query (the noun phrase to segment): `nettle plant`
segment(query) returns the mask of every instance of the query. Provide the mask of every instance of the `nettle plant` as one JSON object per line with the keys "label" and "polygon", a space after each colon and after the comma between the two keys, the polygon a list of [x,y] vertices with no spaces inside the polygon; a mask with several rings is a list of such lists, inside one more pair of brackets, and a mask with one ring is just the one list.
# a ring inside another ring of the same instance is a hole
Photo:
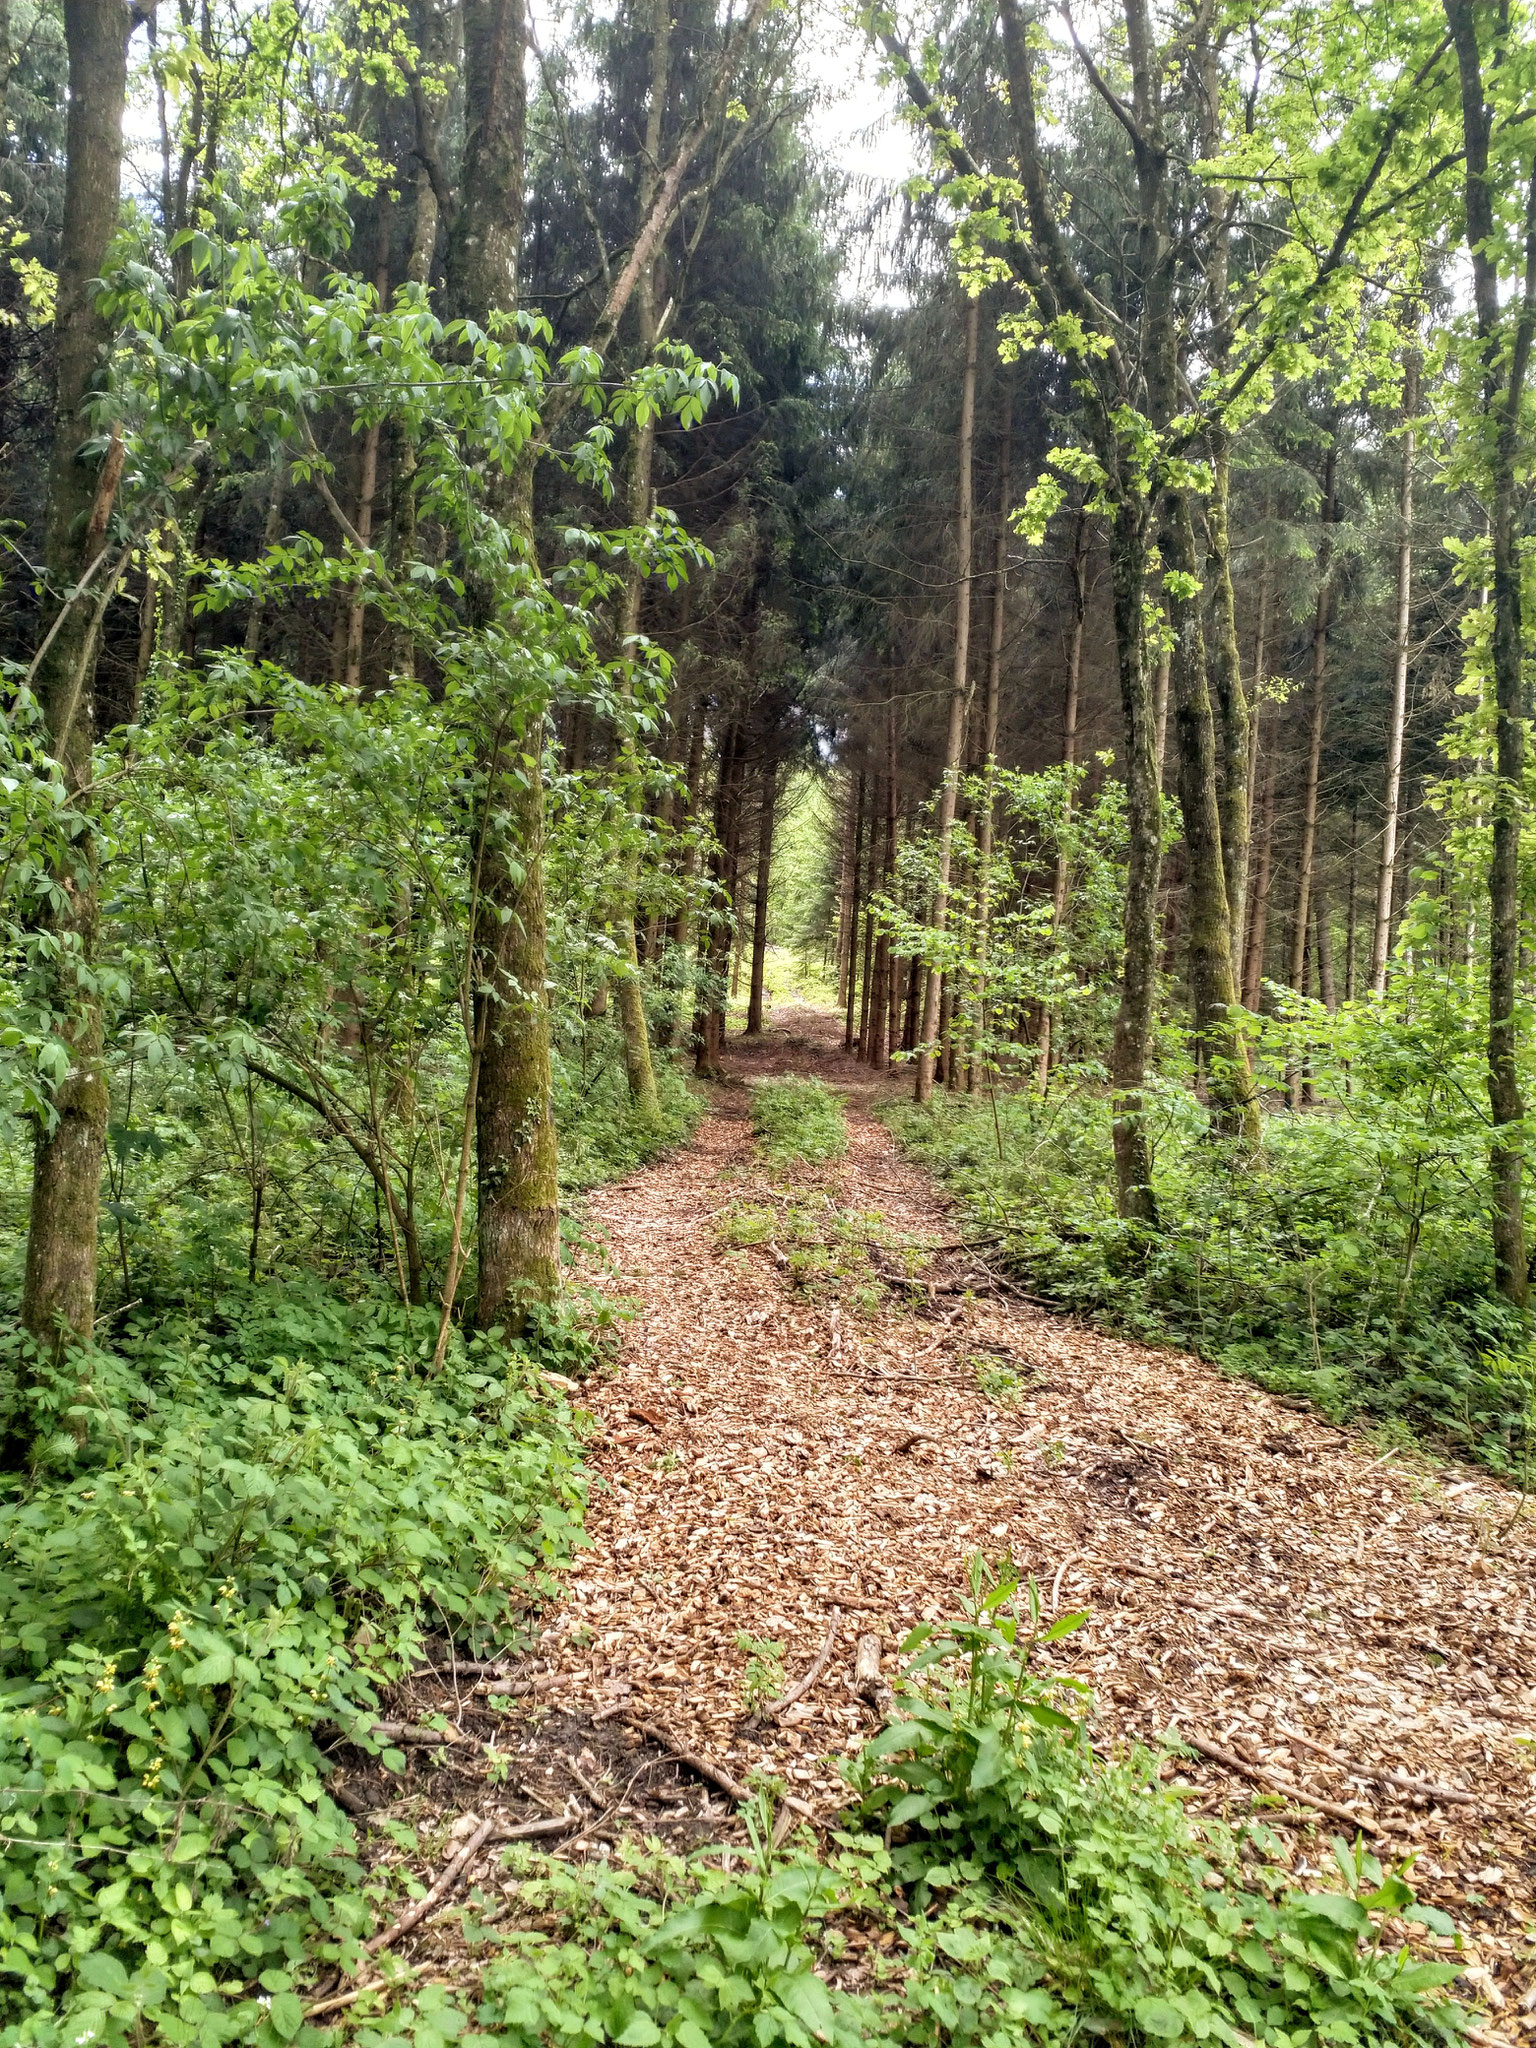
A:
{"label": "nettle plant", "polygon": [[1341,1890],[1299,1892],[1277,1860],[1282,1846],[1267,1828],[1191,1821],[1178,1790],[1159,1781],[1160,1756],[1138,1748],[1103,1761],[1090,1739],[1086,1688],[1070,1677],[1038,1668],[1038,1653],[1078,1633],[1090,1618],[1080,1612],[1045,1621],[1038,1589],[1005,1558],[996,1567],[972,1560],[968,1609],[955,1625],[916,1629],[904,1645],[913,1655],[896,1716],[852,1766],[864,1820],[885,1827],[894,1871],[920,1913],[905,1989],[915,2013],[909,2040],[980,2041],[1003,2019],[1043,2038],[1073,2039],[1086,2026],[1150,2040],[1217,2040],[1231,2045],[1458,2039],[1467,2016],[1437,1993],[1458,1973],[1455,1963],[1421,1959],[1391,1928],[1453,1932],[1443,1914],[1419,1905],[1402,1869],[1387,1873],[1361,1846],[1334,1845]]}

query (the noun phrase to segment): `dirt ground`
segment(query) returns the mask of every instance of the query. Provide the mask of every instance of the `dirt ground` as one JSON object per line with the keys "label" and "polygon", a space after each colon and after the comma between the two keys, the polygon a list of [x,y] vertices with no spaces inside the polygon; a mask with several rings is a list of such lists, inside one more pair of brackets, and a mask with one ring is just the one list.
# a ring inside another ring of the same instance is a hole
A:
{"label": "dirt ground", "polygon": [[[730,1041],[727,1073],[691,1146],[591,1198],[591,1223],[604,1248],[599,1284],[631,1307],[616,1373],[581,1392],[596,1419],[591,1539],[531,1655],[507,1681],[522,1697],[494,1701],[462,1679],[418,1681],[394,1712],[446,1711],[465,1738],[436,1769],[424,1751],[412,1782],[437,1808],[518,1821],[567,1815],[559,1853],[603,1856],[626,1829],[688,1844],[728,1828],[732,1802],[695,1764],[730,1782],[768,1774],[819,1819],[833,1816],[843,1795],[837,1766],[879,1723],[853,1684],[857,1638],[879,1636],[886,1683],[910,1626],[956,1613],[970,1556],[1008,1553],[1037,1579],[1047,1610],[1088,1609],[1090,1622],[1052,1654],[1096,1694],[1096,1740],[1179,1734],[1206,1751],[1179,1766],[1207,1810],[1245,1811],[1255,1799],[1294,1840],[1298,1875],[1321,1867],[1330,1835],[1363,1827],[1384,1859],[1415,1854],[1414,1885],[1463,1929],[1469,1982],[1503,2041],[1536,2037],[1536,1674],[1531,1528],[1495,1540],[1515,1503],[1485,1474],[1392,1452],[1185,1355],[1118,1341],[1030,1305],[966,1247],[947,1201],[868,1112],[883,1083],[843,1054],[835,1019],[781,1008],[760,1042]],[[772,1172],[753,1156],[748,1082],[783,1072],[821,1076],[849,1101],[850,1150],[837,1165]],[[827,1649],[821,1676],[782,1716],[754,1718],[761,1694],[801,1678]],[[403,1959],[431,1958],[434,1921],[398,1947]]]}

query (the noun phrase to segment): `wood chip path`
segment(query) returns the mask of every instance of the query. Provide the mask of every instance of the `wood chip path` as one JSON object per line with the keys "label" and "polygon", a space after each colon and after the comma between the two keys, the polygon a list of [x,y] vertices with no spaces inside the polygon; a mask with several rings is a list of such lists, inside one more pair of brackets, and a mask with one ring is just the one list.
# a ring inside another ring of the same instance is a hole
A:
{"label": "wood chip path", "polygon": [[[1209,1809],[1245,1810],[1270,1779],[1363,1816],[1387,1856],[1417,1852],[1415,1884],[1464,1929],[1469,1977],[1505,2040],[1536,2037],[1536,1651],[1530,1527],[1492,1544],[1514,1501],[1484,1473],[1395,1456],[1187,1356],[1109,1338],[1004,1296],[939,1295],[924,1314],[900,1288],[873,1308],[790,1283],[775,1247],[724,1246],[719,1221],[735,1202],[778,1200],[793,1179],[754,1161],[746,1083],[754,1074],[812,1073],[849,1092],[849,1157],[799,1179],[851,1211],[879,1211],[894,1232],[953,1245],[956,1223],[929,1177],[898,1159],[890,1134],[867,1113],[871,1077],[842,1053],[831,1018],[782,1010],[760,1044],[731,1043],[728,1078],[691,1147],[592,1200],[613,1264],[603,1284],[635,1305],[616,1377],[587,1391],[598,1422],[591,1536],[533,1662],[541,1696],[566,1714],[614,1718],[621,1709],[663,1726],[743,1779],[763,1768],[823,1813],[839,1802],[838,1756],[860,1746],[874,1722],[851,1688],[855,1637],[878,1631],[894,1676],[896,1643],[915,1622],[954,1614],[969,1556],[1010,1550],[1060,1605],[1092,1610],[1059,1663],[1094,1687],[1102,1739],[1182,1729],[1228,1757],[1187,1766]],[[842,1616],[825,1674],[776,1726],[750,1722],[743,1706],[747,1638],[782,1642],[792,1682],[824,1645],[834,1605]],[[1282,1794],[1301,1875],[1317,1867],[1338,1824]],[[992,1405],[977,1382],[976,1357],[1009,1365],[1023,1388],[1013,1404]],[[964,1275],[965,1254],[945,1253],[927,1271]]]}

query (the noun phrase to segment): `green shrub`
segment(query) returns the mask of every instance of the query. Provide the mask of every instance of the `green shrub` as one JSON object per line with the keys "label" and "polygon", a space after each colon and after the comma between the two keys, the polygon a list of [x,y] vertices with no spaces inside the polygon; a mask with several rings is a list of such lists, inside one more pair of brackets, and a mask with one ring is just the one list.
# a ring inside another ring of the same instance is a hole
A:
{"label": "green shrub", "polygon": [[597,2042],[644,2048],[665,2042],[681,2048],[851,2048],[885,2038],[875,2002],[832,1992],[815,1970],[827,1916],[859,1883],[853,1858],[840,1867],[804,1853],[778,1857],[767,1845],[767,1817],[749,1815],[754,1854],[744,1875],[654,1855],[628,1868],[574,1872],[538,1858],[524,1864],[540,1873],[525,1884],[519,1904],[558,1919],[559,1934],[516,1933],[515,1951],[486,1967],[478,2019],[498,2048],[579,2048]]}
{"label": "green shrub", "polygon": [[616,1029],[588,1023],[579,1049],[562,1052],[555,1069],[555,1111],[560,1143],[561,1188],[575,1192],[620,1178],[690,1137],[704,1110],[676,1060],[657,1050],[654,1065],[661,1115],[658,1123],[638,1114],[631,1100],[622,1059],[622,1043]]}
{"label": "green shrub", "polygon": [[914,2043],[1072,2039],[1083,2032],[1136,2041],[1217,2040],[1243,2048],[1253,2041],[1294,2048],[1325,2042],[1454,2041],[1463,2035],[1466,2015],[1440,1993],[1458,1969],[1387,1945],[1384,1922],[1391,1916],[1452,1932],[1443,1915],[1419,1906],[1401,1873],[1385,1874],[1369,1855],[1335,1843],[1342,1891],[1298,1892],[1274,1861],[1275,1838],[1258,1826],[1236,1834],[1217,1823],[1192,1824],[1178,1795],[1158,1782],[1158,1757],[1140,1749],[1106,1763],[1093,1752],[1085,1722],[1062,1710],[1082,1688],[1031,1671],[1031,1652],[1073,1632],[1087,1617],[1070,1614],[1041,1631],[1038,1591],[1007,1568],[991,1575],[976,1561],[967,1618],[945,1631],[923,1626],[908,1639],[914,1677],[931,1671],[939,1683],[906,1692],[898,1717],[862,1752],[852,1774],[863,1795],[862,1819],[900,1837],[891,1859],[916,1911],[906,1982]]}
{"label": "green shrub", "polygon": [[1486,1230],[1484,1136],[1475,1116],[1440,1112],[1381,1050],[1376,1069],[1356,1049],[1350,1096],[1309,1113],[1265,1115],[1263,1156],[1255,1163],[1212,1136],[1204,1108],[1180,1081],[1153,1084],[1148,1095],[1160,1228],[1150,1232],[1115,1216],[1110,1103],[1092,1076],[1055,1082],[1048,1098],[1020,1090],[995,1099],[939,1097],[929,1109],[897,1104],[885,1113],[903,1146],[961,1196],[971,1226],[997,1240],[999,1257],[1041,1298],[1133,1337],[1187,1347],[1278,1392],[1305,1395],[1332,1416],[1400,1416],[1505,1470],[1523,1470],[1528,1458],[1530,1404],[1519,1372],[1499,1371],[1489,1357],[1520,1358],[1530,1338],[1526,1319],[1491,1292]]}
{"label": "green shrub", "polygon": [[367,1741],[380,1687],[416,1661],[425,1631],[447,1628],[469,1644],[501,1643],[578,1538],[583,1493],[572,1414],[539,1377],[539,1341],[511,1349],[481,1338],[429,1376],[435,1317],[378,1301],[350,1307],[316,1289],[265,1287],[226,1302],[219,1327],[132,1331],[117,1353],[94,1352],[57,1387],[59,1428],[37,1479],[0,1500],[0,1822],[7,1846],[0,1926],[0,2043],[275,2042],[296,2032],[298,1966],[367,1930],[351,1825],[325,1792],[327,1729]]}
{"label": "green shrub", "polygon": [[796,1163],[826,1163],[843,1158],[847,1148],[847,1125],[841,1099],[819,1080],[787,1077],[754,1082],[752,1092],[752,1125],[759,1149],[768,1166],[779,1168]]}
{"label": "green shrub", "polygon": [[[1375,2044],[1447,2048],[1464,2041],[1467,2014],[1443,1993],[1456,1968],[1386,1943],[1393,1918],[1451,1932],[1443,1916],[1419,1907],[1401,1873],[1384,1874],[1369,1855],[1335,1844],[1339,1890],[1299,1892],[1275,1860],[1278,1845],[1268,1830],[1193,1823],[1147,1751],[1101,1762],[1086,1737],[1082,1689],[1030,1669],[1033,1650],[1070,1634],[1085,1618],[1074,1614],[1042,1630],[1037,1589],[975,1562],[967,1615],[949,1630],[919,1629],[899,1715],[850,1768],[861,1806],[829,1850],[771,1850],[772,1794],[763,1791],[746,1813],[751,1854],[720,1870],[707,1850],[685,1861],[655,1853],[580,1871],[518,1851],[518,1914],[538,1924],[500,1937],[506,1951],[484,1971],[479,2019],[488,2048],[573,2048],[591,2041],[637,2048],[1059,2048],[1088,2036],[1131,2044],[1214,2041],[1228,2048],[1375,2048]],[[865,1956],[866,1988],[854,1994],[827,1980],[852,1952]]]}

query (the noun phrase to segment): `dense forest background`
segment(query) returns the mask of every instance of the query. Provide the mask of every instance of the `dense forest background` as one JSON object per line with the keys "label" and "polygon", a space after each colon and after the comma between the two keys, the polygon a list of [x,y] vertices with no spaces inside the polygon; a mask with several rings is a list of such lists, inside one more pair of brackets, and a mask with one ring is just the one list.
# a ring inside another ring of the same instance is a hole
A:
{"label": "dense forest background", "polygon": [[[1037,1296],[1484,1460],[1525,1488],[1536,1452],[1527,1125],[1533,1074],[1529,714],[1536,265],[1536,35],[1520,5],[1174,5],[1035,16],[1014,1],[828,24],[792,8],[648,0],[534,18],[515,0],[304,7],[12,0],[0,13],[0,664],[0,1232],[6,1544],[17,1587],[3,1654],[29,1686],[66,1660],[69,1737],[159,1841],[158,1771],[190,1786],[217,1745],[203,1706],[154,1748],[112,1688],[158,1629],[205,1694],[286,1614],[281,1702],[225,1773],[278,1782],[302,1731],[418,1640],[422,1572],[449,1633],[491,1630],[501,1589],[563,1555],[580,1509],[572,1439],[527,1375],[591,1357],[593,1308],[569,1279],[582,1193],[685,1138],[732,1024],[760,1034],[773,977],[839,1013],[857,1059],[913,1083],[893,1123]],[[865,64],[871,122],[905,123],[915,175],[886,187],[840,167],[823,73]],[[319,1531],[386,1589],[377,1653],[332,1676],[358,1616]],[[72,1812],[47,1731],[18,1721],[16,1782]],[[47,2003],[66,1963],[35,1899],[25,1996]],[[472,1510],[432,1495],[453,1470],[481,1472]],[[137,1579],[114,1564],[126,1528],[159,1562]],[[264,1591],[224,1621],[251,1543]],[[282,1883],[313,1905],[318,1836]],[[270,1505],[291,1459],[313,1493]],[[405,1415],[398,1462],[368,1460]],[[190,1960],[175,1996],[212,2000]]]}

